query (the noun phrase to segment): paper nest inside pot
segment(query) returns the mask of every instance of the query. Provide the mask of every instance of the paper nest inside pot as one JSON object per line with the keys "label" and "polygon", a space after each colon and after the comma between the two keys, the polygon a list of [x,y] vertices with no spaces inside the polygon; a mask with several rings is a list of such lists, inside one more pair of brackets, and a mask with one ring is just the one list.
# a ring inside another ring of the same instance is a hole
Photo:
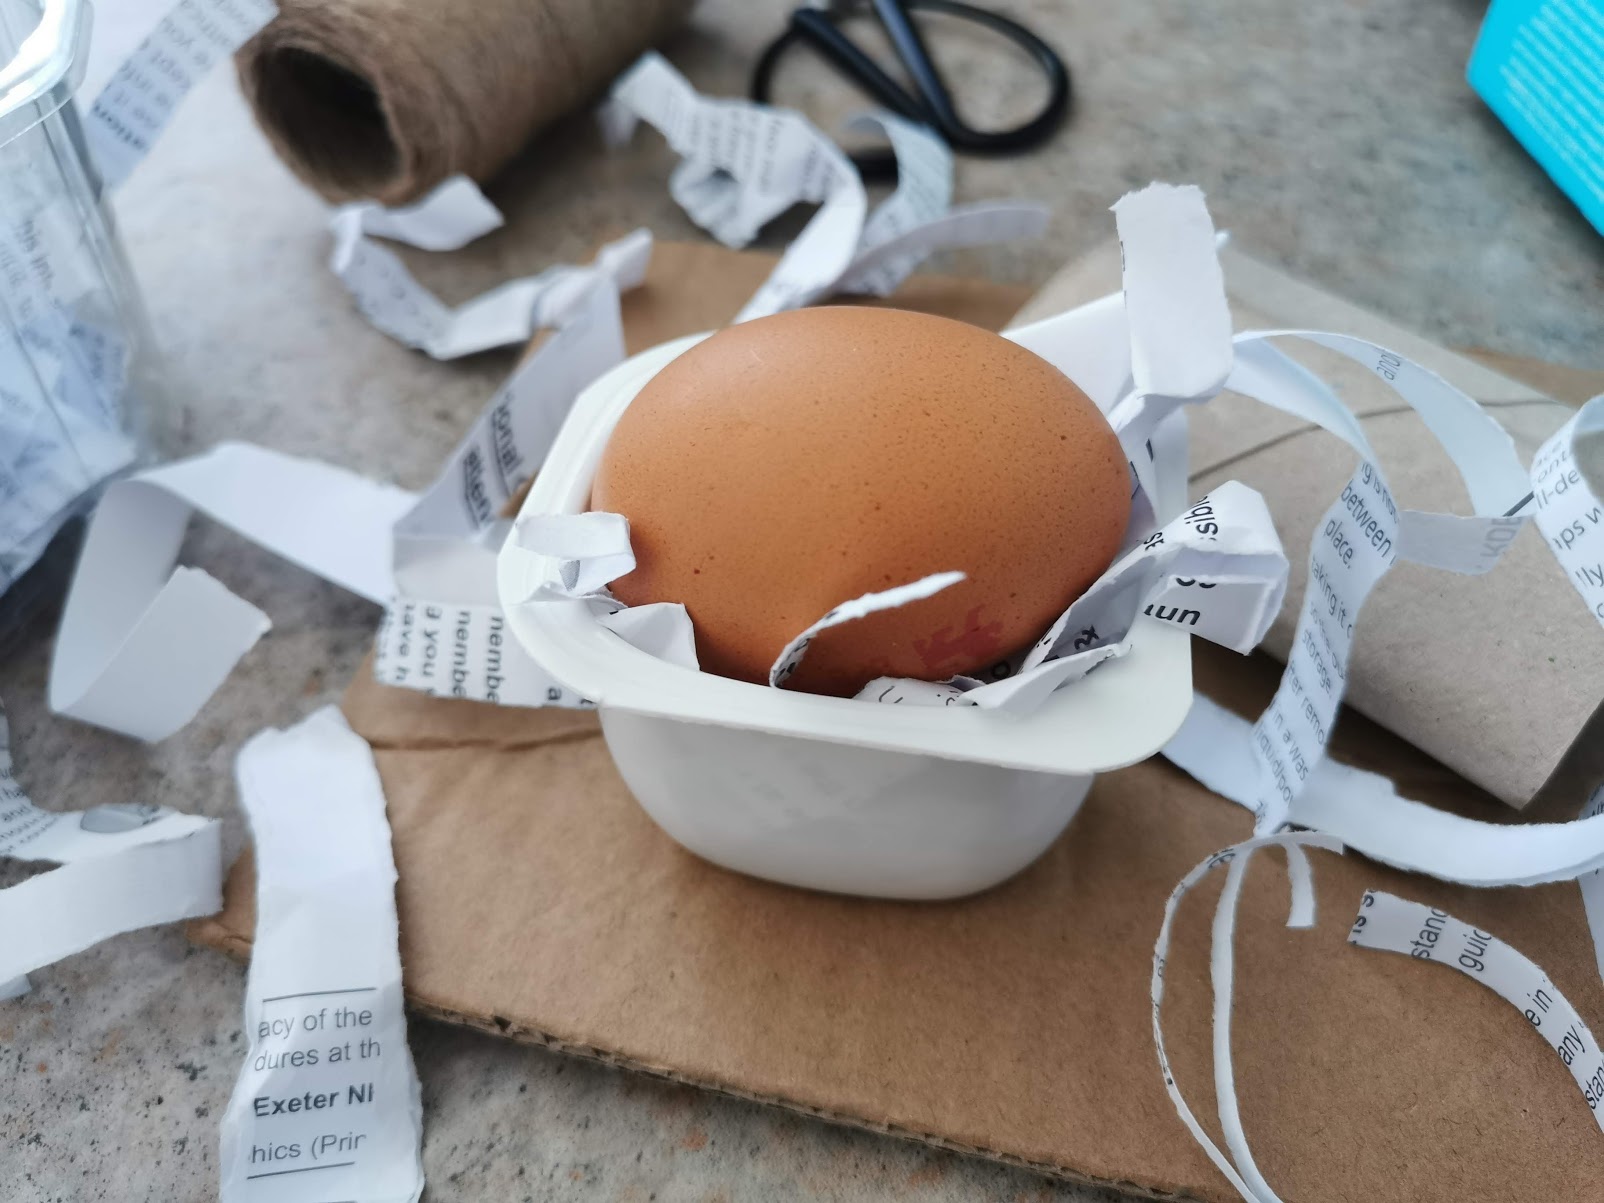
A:
{"label": "paper nest inside pot", "polygon": [[[978,706],[1026,713],[1057,689],[1068,687],[1102,663],[1125,655],[1139,636],[1138,618],[1167,622],[1244,653],[1256,646],[1277,612],[1286,588],[1287,562],[1262,497],[1245,485],[1229,481],[1164,524],[1128,528],[1125,550],[1093,585],[1067,608],[1031,647],[976,677],[955,677],[939,682],[881,676],[855,695],[870,702]],[[693,624],[684,606],[668,602],[627,608],[604,587],[634,568],[627,520],[614,513],[532,516],[519,521],[511,537],[524,549],[561,560],[561,580],[535,589],[525,604],[582,600],[598,622],[649,654],[697,670]],[[949,571],[841,602],[785,645],[769,671],[768,685],[779,689],[803,662],[810,642],[823,630],[929,597],[965,578],[961,571]]]}

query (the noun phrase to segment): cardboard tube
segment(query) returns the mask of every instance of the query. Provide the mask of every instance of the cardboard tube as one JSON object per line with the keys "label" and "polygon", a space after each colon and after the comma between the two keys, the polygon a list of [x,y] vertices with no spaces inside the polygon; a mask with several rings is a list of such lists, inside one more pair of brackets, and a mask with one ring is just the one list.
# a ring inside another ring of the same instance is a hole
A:
{"label": "cardboard tube", "polygon": [[695,0],[312,0],[279,0],[280,15],[239,51],[236,60],[244,92],[275,151],[303,181],[331,201],[372,198],[389,205],[415,200],[454,172],[483,181],[494,175],[542,128],[580,104],[598,96],[617,73],[685,17]]}

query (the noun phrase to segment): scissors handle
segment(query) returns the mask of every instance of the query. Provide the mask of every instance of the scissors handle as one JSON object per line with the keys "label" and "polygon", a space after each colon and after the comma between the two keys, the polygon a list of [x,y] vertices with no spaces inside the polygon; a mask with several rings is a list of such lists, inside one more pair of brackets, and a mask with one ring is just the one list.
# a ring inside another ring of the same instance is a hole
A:
{"label": "scissors handle", "polygon": [[[913,82],[914,93],[903,87],[839,28],[831,11],[805,6],[794,11],[786,31],[768,47],[754,71],[751,94],[759,102],[768,102],[773,74],[781,55],[792,43],[805,40],[835,68],[881,104],[908,119],[931,126],[956,150],[986,154],[1018,153],[1038,145],[1053,133],[1068,111],[1071,97],[1070,73],[1056,51],[1034,33],[1009,17],[956,0],[872,0],[872,7]],[[1048,85],[1049,97],[1039,113],[1014,128],[997,131],[979,131],[963,121],[910,13],[916,9],[936,12],[980,25],[1015,43],[1041,67]]]}

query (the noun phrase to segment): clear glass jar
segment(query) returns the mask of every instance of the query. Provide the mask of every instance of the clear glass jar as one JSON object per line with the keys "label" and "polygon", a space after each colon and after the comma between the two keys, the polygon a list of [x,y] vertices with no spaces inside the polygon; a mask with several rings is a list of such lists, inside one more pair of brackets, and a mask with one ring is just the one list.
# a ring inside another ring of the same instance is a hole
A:
{"label": "clear glass jar", "polygon": [[151,347],[147,324],[91,163],[71,96],[82,74],[91,18],[87,0],[0,0],[0,653],[29,618],[58,599],[70,568],[79,520],[108,480],[138,464],[147,454],[144,402],[150,395]]}

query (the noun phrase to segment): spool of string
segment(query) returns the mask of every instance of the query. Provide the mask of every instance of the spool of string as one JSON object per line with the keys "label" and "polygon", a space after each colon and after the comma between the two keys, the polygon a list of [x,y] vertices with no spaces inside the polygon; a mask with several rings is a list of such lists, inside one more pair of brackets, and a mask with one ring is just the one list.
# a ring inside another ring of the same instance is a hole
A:
{"label": "spool of string", "polygon": [[540,130],[567,112],[598,97],[616,74],[684,19],[693,0],[281,0],[279,15],[239,51],[236,61],[245,95],[276,152],[303,181],[331,201],[371,198],[392,205],[415,200],[454,172],[487,181]]}

